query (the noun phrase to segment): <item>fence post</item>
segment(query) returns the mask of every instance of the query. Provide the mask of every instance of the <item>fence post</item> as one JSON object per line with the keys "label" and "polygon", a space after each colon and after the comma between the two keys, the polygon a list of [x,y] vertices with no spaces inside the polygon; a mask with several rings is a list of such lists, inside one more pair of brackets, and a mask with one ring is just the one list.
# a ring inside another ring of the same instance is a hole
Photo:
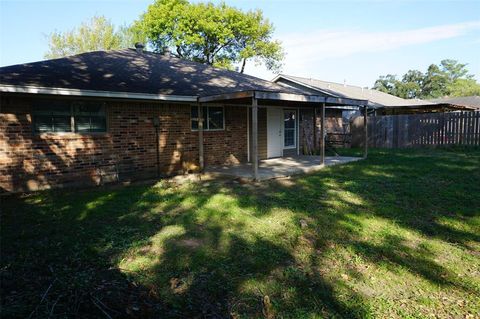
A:
{"label": "fence post", "polygon": [[367,109],[367,105],[365,105],[364,108],[364,154],[363,156],[366,160],[368,153],[368,123],[367,119],[368,115]]}

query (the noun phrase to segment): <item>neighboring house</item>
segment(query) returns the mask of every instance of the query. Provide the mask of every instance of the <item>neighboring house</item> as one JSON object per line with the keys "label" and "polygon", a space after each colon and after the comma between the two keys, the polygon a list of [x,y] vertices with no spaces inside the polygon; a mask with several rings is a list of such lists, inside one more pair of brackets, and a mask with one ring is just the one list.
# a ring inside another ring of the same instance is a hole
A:
{"label": "neighboring house", "polygon": [[[26,191],[53,187],[86,184],[100,184],[112,181],[147,178],[163,175],[170,175],[201,169],[206,165],[232,164],[252,161],[253,177],[258,177],[258,159],[303,153],[300,132],[306,132],[304,123],[311,123],[312,130],[308,133],[319,139],[320,116],[326,107],[346,105],[358,107],[367,104],[362,100],[325,96],[277,84],[247,75],[182,60],[171,56],[146,52],[139,46],[135,49],[90,52],[69,57],[0,68],[0,191]],[[313,129],[314,113],[317,128]]]}
{"label": "neighboring house", "polygon": [[429,100],[429,102],[434,103],[441,104],[445,103],[446,104],[453,104],[466,107],[472,108],[476,111],[480,111],[480,96],[469,96],[465,97],[447,97]]}
{"label": "neighboring house", "polygon": [[[313,79],[281,74],[274,78],[273,82],[304,90],[312,94],[319,94],[329,97],[337,97],[355,99],[368,100],[368,106],[372,113],[379,115],[402,114],[422,113],[431,112],[441,112],[461,110],[473,110],[468,105],[458,104],[453,101],[428,101],[417,99],[405,99],[398,97],[376,90],[355,86]],[[334,118],[341,119],[341,113],[343,109],[327,108],[327,112]],[[332,131],[342,126],[341,124],[331,125]]]}

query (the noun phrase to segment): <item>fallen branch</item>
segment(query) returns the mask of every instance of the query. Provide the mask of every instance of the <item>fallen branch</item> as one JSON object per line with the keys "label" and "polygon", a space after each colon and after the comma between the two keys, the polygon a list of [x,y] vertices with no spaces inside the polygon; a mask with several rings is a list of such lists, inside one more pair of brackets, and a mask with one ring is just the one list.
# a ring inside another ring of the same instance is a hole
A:
{"label": "fallen branch", "polygon": [[97,302],[106,309],[111,311],[114,312],[119,313],[119,312],[113,309],[112,309],[106,305],[100,300],[91,294],[90,293],[91,298],[95,299],[96,303]]}
{"label": "fallen branch", "polygon": [[95,300],[92,299],[93,304],[99,309],[100,309],[100,310],[107,318],[112,319],[112,317],[101,307],[99,307],[101,306],[97,304]]}
{"label": "fallen branch", "polygon": [[38,307],[42,304],[46,297],[48,293],[57,279],[55,278],[51,284],[49,286],[43,295],[40,302],[30,314],[28,317],[28,319],[30,319],[33,315],[38,309]]}
{"label": "fallen branch", "polygon": [[49,318],[51,317],[55,308],[55,307],[59,300],[62,296],[61,294],[55,301],[52,307],[48,317]]}

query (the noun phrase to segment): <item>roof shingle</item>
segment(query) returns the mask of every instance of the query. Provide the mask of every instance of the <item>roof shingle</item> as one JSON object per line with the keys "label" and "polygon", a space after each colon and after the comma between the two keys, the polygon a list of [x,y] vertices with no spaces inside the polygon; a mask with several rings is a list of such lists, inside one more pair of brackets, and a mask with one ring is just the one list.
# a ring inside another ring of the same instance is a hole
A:
{"label": "roof shingle", "polygon": [[0,68],[0,85],[31,86],[86,90],[170,95],[189,96],[206,96],[224,94],[241,91],[255,90],[303,94],[300,90],[285,87],[262,79],[232,71],[215,68],[210,66],[150,52],[139,53],[133,49],[125,49],[112,51],[95,51],[57,59],[9,66]]}

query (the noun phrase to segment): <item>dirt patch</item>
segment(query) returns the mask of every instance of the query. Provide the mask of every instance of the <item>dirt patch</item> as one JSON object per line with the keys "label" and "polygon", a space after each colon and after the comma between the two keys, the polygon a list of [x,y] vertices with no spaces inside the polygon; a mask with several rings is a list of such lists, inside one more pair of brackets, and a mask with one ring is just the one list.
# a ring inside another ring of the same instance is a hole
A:
{"label": "dirt patch", "polygon": [[179,246],[194,249],[199,247],[203,245],[203,241],[198,239],[193,238],[189,238],[187,239],[183,239],[178,241],[177,244]]}

